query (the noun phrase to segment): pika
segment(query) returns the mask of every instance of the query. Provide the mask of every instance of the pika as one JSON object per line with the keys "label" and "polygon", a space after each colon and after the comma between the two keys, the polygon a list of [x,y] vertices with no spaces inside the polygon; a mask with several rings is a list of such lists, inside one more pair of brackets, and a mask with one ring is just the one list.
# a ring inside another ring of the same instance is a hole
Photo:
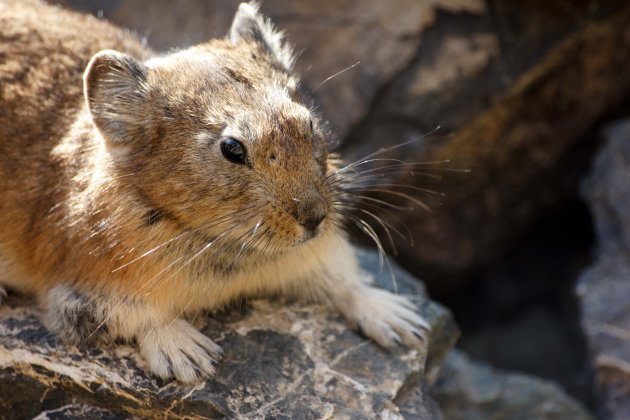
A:
{"label": "pika", "polygon": [[151,371],[157,376],[191,383],[212,375],[222,354],[220,347],[185,320],[196,312],[217,310],[242,297],[274,294],[327,305],[342,314],[350,324],[383,346],[424,346],[428,325],[407,298],[371,286],[371,275],[360,270],[355,253],[342,227],[349,197],[345,188],[353,171],[329,150],[328,131],[292,71],[293,52],[255,4],[240,4],[227,36],[164,55],[155,55],[131,34],[99,20],[46,5],[38,1],[0,1],[0,281],[4,287],[36,295],[45,308],[45,325],[68,343],[100,342],[114,339],[136,342]]}

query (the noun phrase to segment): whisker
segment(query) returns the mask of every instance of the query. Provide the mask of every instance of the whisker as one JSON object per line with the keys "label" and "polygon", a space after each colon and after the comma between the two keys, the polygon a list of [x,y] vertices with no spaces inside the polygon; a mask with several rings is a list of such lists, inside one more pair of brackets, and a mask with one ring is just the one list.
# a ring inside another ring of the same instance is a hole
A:
{"label": "whisker", "polygon": [[379,192],[399,196],[405,198],[411,201],[428,212],[432,212],[431,208],[423,202],[416,198],[408,194],[397,191],[384,189],[374,188],[366,188],[362,190],[364,191]]}
{"label": "whisker", "polygon": [[[244,234],[237,238],[236,242],[240,241],[240,237],[241,238],[253,231],[254,234],[257,232],[262,222],[261,218],[256,224],[252,231],[248,231]],[[208,245],[201,250],[187,262],[184,266],[192,262],[192,260],[196,258],[207,249]],[[179,318],[186,310],[190,305],[189,301],[179,312],[176,318]],[[241,246],[240,252],[235,256],[234,260],[238,260],[242,252],[245,248],[245,241]],[[192,282],[189,282],[182,292],[186,290],[191,286]],[[266,231],[262,231],[259,237],[262,237]],[[217,283],[212,286],[216,288]],[[237,227],[238,225],[233,226]]]}
{"label": "whisker", "polygon": [[394,253],[394,255],[398,255],[398,254],[393,238],[386,222],[385,222],[380,218],[374,214],[364,209],[357,209],[361,212],[368,215],[378,223],[380,224],[387,236],[391,247]]}
{"label": "whisker", "polygon": [[392,280],[395,293],[398,293],[398,288],[393,269],[385,252],[381,242],[378,236],[371,226],[366,222],[362,219],[358,218],[354,216],[350,215],[351,218],[356,221],[358,227],[366,233],[374,242],[379,252],[379,269],[382,270],[384,260],[386,263]]}
{"label": "whisker", "polygon": [[[161,276],[186,257],[182,255],[168,264],[154,276],[141,285],[136,290],[131,293],[132,296],[138,296],[145,288],[149,289],[144,296],[148,296],[151,292],[153,288],[163,281],[165,281],[165,278]],[[213,240],[204,245],[201,250],[197,253],[174,272],[170,273],[170,275],[174,275],[179,272],[205,251],[218,240],[242,225],[239,223],[235,223],[223,232],[215,237]],[[108,314],[95,328],[88,337],[88,339],[94,335],[98,331],[111,319],[127,297],[128,296],[121,296],[113,306],[108,310]],[[240,214],[237,210],[231,214],[233,215]]]}
{"label": "whisker", "polygon": [[415,170],[408,168],[404,168],[392,169],[386,168],[379,171],[374,171],[370,175],[360,174],[353,181],[356,183],[363,182],[375,179],[387,179],[391,177],[397,178],[399,176],[407,174],[413,177],[420,177],[429,178],[437,181],[441,181],[444,177],[440,175],[422,170]]}
{"label": "whisker", "polygon": [[[255,236],[257,231],[259,228],[262,222],[262,217],[256,224],[253,229],[252,232],[252,236]],[[246,244],[247,241],[244,241],[241,245],[241,250],[243,250],[245,248]]]}
{"label": "whisker", "polygon": [[440,129],[440,125],[437,125],[434,129],[430,131],[430,132],[407,141],[393,146],[387,147],[383,147],[352,163],[338,170],[334,174],[342,172],[357,165],[362,161],[373,158],[374,157],[405,146],[423,139],[431,135],[435,132]]}
{"label": "whisker", "polygon": [[[381,220],[379,221],[384,224],[395,233],[403,240],[407,240],[407,236],[397,228],[390,222],[380,217],[377,218]],[[372,216],[372,217],[377,216],[374,214],[364,209],[359,209],[359,210],[368,214]],[[373,208],[375,208],[379,210],[380,211],[385,211],[379,206],[373,206]]]}
{"label": "whisker", "polygon": [[139,261],[140,259],[144,258],[153,253],[159,249],[172,242],[182,237],[185,233],[190,233],[190,231],[186,231],[178,235],[155,247],[139,256],[128,262],[112,270],[111,273],[114,273],[130,265],[135,262]]}
{"label": "whisker", "polygon": [[357,224],[358,227],[362,230],[372,239],[376,246],[379,252],[379,266],[381,270],[383,267],[383,263],[385,252],[379,237],[370,225],[362,219],[353,215],[349,215]]}
{"label": "whisker", "polygon": [[401,206],[382,200],[372,197],[364,195],[356,194],[350,191],[351,192],[346,192],[362,200],[378,203],[397,210],[405,211],[409,211],[413,210],[413,207]]}
{"label": "whisker", "polygon": [[429,189],[408,184],[384,183],[386,184],[372,184],[369,186],[380,187],[394,187],[411,189],[420,192],[428,194],[443,197],[447,195],[444,193]]}
{"label": "whisker", "polygon": [[[399,164],[406,165],[408,163],[404,161],[399,159],[389,158],[371,158],[373,159],[368,159],[360,161],[350,167],[345,167],[348,169],[353,169],[365,164],[376,162],[395,162]],[[340,173],[344,171],[344,168],[343,168],[330,175],[335,175]],[[356,170],[355,173],[357,173]]]}
{"label": "whisker", "polygon": [[342,74],[347,71],[352,69],[360,64],[360,61],[357,61],[357,62],[335,73],[324,80],[315,88],[313,89],[313,93],[317,91],[319,88],[332,79]]}
{"label": "whisker", "polygon": [[[386,213],[390,217],[396,220],[396,222],[406,230],[407,235],[402,234],[402,232],[399,234],[403,240],[409,240],[409,245],[414,248],[415,244],[412,232],[404,221],[398,216],[392,212],[380,206],[370,203],[365,203],[365,205],[378,209],[378,211]],[[397,229],[396,231],[400,232]]]}

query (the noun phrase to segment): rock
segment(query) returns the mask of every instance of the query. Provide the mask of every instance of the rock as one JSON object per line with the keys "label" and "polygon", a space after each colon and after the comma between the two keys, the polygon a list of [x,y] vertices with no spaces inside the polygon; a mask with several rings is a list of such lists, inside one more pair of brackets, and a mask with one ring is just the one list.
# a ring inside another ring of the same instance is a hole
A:
{"label": "rock", "polygon": [[438,380],[430,391],[430,395],[438,402],[446,419],[471,420],[515,419],[560,420],[585,420],[593,418],[582,405],[570,397],[556,384],[528,375],[498,371],[482,363],[472,361],[463,353],[455,350],[449,353]]}
{"label": "rock", "polygon": [[[414,405],[412,418],[432,419],[439,417],[439,409],[422,390],[456,340],[457,331],[449,312],[438,304],[428,301],[421,283],[396,267],[397,290],[417,296],[420,309],[433,327],[428,352],[405,350],[386,351],[349,330],[344,321],[321,306],[305,306],[258,300],[250,302],[244,311],[232,310],[203,321],[203,331],[223,347],[226,353],[215,378],[194,386],[186,386],[173,382],[165,383],[146,373],[144,362],[131,346],[120,345],[105,349],[98,348],[80,349],[65,346],[43,328],[38,319],[39,313],[32,303],[12,296],[0,310],[0,413],[10,413],[10,418],[131,418],[173,417],[326,418],[402,418],[396,401]],[[393,283],[387,271],[378,274],[378,258],[374,253],[361,251],[362,266],[376,274],[378,283],[391,288]]]}
{"label": "rock", "polygon": [[[489,264],[501,257],[509,245],[545,211],[571,199],[596,142],[586,134],[599,119],[630,95],[630,73],[618,69],[630,67],[630,6],[627,2],[614,13],[605,13],[601,19],[579,26],[574,21],[568,22],[538,1],[536,7],[513,2],[499,2],[496,17],[446,16],[435,24],[435,33],[426,33],[416,61],[383,91],[372,112],[348,139],[348,145],[358,157],[379,147],[422,137],[440,124],[443,128],[434,135],[390,153],[385,157],[413,162],[450,161],[444,164],[427,166],[426,173],[442,177],[436,181],[423,176],[421,167],[412,177],[407,170],[392,178],[394,184],[408,184],[444,193],[445,197],[419,196],[434,210],[430,213],[398,213],[416,239],[415,246],[399,246],[400,261],[413,272],[421,273],[430,286],[447,290],[475,267]],[[509,27],[500,19],[518,21],[520,25]],[[449,172],[449,168],[470,169],[469,173]],[[519,10],[527,17],[516,17]],[[385,218],[399,226],[394,218]]]}
{"label": "rock", "polygon": [[630,150],[630,119],[610,125],[604,132],[605,143],[594,162],[591,174],[584,184],[583,195],[589,203],[594,216],[597,234],[597,259],[583,274],[579,280],[577,290],[582,312],[582,324],[589,343],[601,401],[602,416],[611,419],[630,419],[630,226]]}

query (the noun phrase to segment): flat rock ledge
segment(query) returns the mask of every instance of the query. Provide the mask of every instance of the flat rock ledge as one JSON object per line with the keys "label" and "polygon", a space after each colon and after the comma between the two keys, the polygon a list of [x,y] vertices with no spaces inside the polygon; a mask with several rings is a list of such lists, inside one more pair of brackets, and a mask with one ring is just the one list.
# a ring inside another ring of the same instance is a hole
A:
{"label": "flat rock ledge", "polygon": [[[146,365],[131,345],[117,345],[106,349],[98,348],[80,349],[64,345],[40,324],[38,309],[24,298],[13,296],[0,309],[0,418],[103,418],[107,419],[140,418],[351,418],[412,418],[429,419],[442,417],[438,407],[424,391],[431,379],[436,378],[439,368],[459,333],[448,310],[427,299],[422,283],[395,266],[398,292],[414,296],[422,313],[433,327],[427,352],[403,349],[385,351],[349,329],[343,319],[320,306],[307,306],[262,300],[255,300],[240,308],[205,319],[202,331],[223,347],[225,355],[214,378],[194,386],[158,380],[146,372]],[[361,251],[362,265],[376,275],[378,284],[391,289],[393,285],[388,270],[379,270],[378,255]]]}

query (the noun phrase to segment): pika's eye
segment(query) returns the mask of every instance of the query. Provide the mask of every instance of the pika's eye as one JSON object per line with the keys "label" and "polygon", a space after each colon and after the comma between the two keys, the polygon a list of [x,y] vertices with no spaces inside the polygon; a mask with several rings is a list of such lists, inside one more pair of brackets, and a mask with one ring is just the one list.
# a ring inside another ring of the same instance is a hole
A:
{"label": "pika's eye", "polygon": [[245,163],[246,155],[246,150],[242,143],[232,138],[228,138],[220,143],[220,147],[223,155],[226,159],[234,163],[243,164]]}

